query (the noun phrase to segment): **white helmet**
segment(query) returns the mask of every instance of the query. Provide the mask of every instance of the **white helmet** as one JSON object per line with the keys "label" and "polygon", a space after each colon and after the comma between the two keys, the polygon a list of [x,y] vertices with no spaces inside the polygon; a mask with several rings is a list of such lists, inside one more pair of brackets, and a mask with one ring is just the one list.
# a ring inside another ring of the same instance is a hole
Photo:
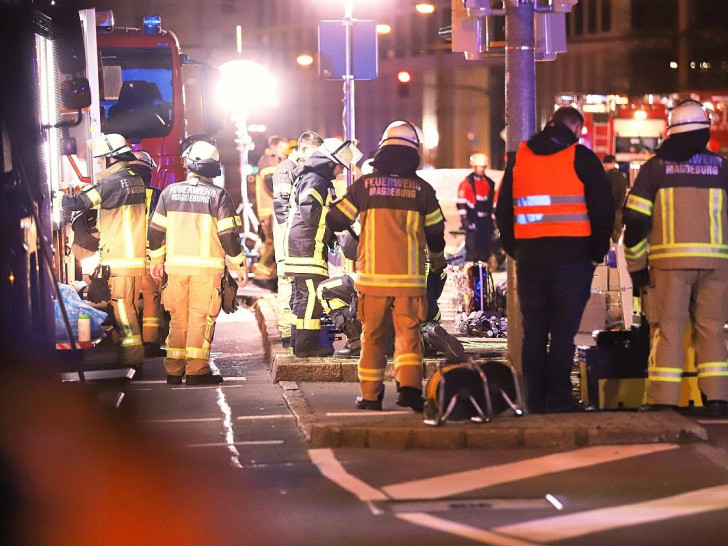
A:
{"label": "white helmet", "polygon": [[186,159],[186,163],[187,169],[202,176],[209,178],[213,178],[221,174],[219,151],[214,144],[206,140],[196,140],[182,153],[182,157]]}
{"label": "white helmet", "polygon": [[156,164],[153,159],[149,153],[143,150],[138,150],[133,152],[136,159],[130,163],[135,164],[139,164],[144,165],[150,168],[157,165]]}
{"label": "white helmet", "polygon": [[116,157],[132,151],[126,140],[122,135],[114,133],[108,135],[101,133],[100,135],[92,139],[90,143],[93,158],[104,157]]}
{"label": "white helmet", "polygon": [[359,161],[362,156],[362,154],[353,142],[349,140],[343,141],[338,138],[325,138],[323,142],[317,149],[322,154],[336,163],[350,170],[352,165]]}
{"label": "white helmet", "polygon": [[470,165],[473,167],[481,167],[488,168],[488,158],[485,153],[476,152],[471,155],[469,159]]}
{"label": "white helmet", "polygon": [[701,104],[694,100],[690,99],[677,105],[669,112],[668,119],[668,127],[667,132],[668,136],[675,134],[709,128],[711,123],[709,116]]}
{"label": "white helmet", "polygon": [[400,145],[410,147],[419,151],[422,143],[423,137],[422,131],[416,126],[408,121],[402,120],[398,120],[389,124],[385,130],[379,143],[379,147],[390,145]]}

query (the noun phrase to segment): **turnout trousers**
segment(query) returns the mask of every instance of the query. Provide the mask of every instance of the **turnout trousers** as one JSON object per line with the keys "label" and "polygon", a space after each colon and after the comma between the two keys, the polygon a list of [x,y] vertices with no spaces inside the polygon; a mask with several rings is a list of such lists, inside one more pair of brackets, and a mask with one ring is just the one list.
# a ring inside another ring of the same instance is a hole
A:
{"label": "turnout trousers", "polygon": [[163,315],[161,304],[161,283],[155,279],[150,274],[146,274],[141,280],[142,308],[142,339],[144,343],[160,344]]}
{"label": "turnout trousers", "polygon": [[704,270],[688,269],[661,270],[652,268],[654,283],[654,301],[657,323],[657,327],[648,367],[647,404],[678,405],[685,355],[683,342],[689,315],[693,320],[693,338],[699,389],[710,400],[728,400],[728,352],[725,345],[723,330],[728,307],[728,270],[708,269]]}
{"label": "turnout trousers", "polygon": [[118,351],[118,360],[121,365],[130,366],[137,366],[143,364],[143,347],[137,312],[136,301],[141,285],[142,277],[112,275],[109,280],[113,310],[118,327],[118,336],[119,340]]}
{"label": "turnout trousers", "polygon": [[545,264],[540,267],[517,267],[517,287],[523,321],[522,362],[524,381],[527,393],[527,405],[530,413],[539,413],[568,411],[573,405],[572,389],[570,376],[573,365],[575,348],[574,341],[584,310],[589,299],[594,268],[589,261],[559,265]]}
{"label": "turnout trousers", "polygon": [[323,308],[317,296],[317,289],[320,283],[328,278],[324,276],[312,274],[295,274],[293,286],[293,309],[296,319],[295,325],[296,329],[294,345],[294,353],[315,351],[320,347],[319,336],[321,329],[321,317]]}
{"label": "turnout trousers", "polygon": [[287,245],[287,225],[278,223],[274,217],[273,222],[273,236],[276,265],[278,280],[277,303],[277,319],[282,338],[290,336],[291,331],[291,327],[295,322],[295,316],[292,310],[293,276],[285,273],[285,249]]}
{"label": "turnout trousers", "polygon": [[389,320],[393,321],[395,333],[394,364],[395,370],[395,380],[402,386],[415,388],[421,391],[423,377],[420,327],[425,318],[427,305],[426,296],[374,296],[361,294],[358,303],[358,317],[362,324],[362,343],[361,354],[358,366],[358,373],[361,394],[364,399],[375,400],[384,392],[384,381],[386,366],[385,346]]}
{"label": "turnout trousers", "polygon": [[213,339],[216,320],[221,308],[220,286],[222,274],[217,273],[212,275],[197,275],[193,276],[170,274],[163,290],[163,302],[171,317],[169,334],[166,342],[167,352],[165,367],[168,375],[202,375],[210,372],[209,361],[211,344]]}
{"label": "turnout trousers", "polygon": [[260,280],[267,280],[277,278],[275,253],[273,237],[273,214],[260,218],[261,227],[263,231],[264,239],[256,269],[256,278]]}

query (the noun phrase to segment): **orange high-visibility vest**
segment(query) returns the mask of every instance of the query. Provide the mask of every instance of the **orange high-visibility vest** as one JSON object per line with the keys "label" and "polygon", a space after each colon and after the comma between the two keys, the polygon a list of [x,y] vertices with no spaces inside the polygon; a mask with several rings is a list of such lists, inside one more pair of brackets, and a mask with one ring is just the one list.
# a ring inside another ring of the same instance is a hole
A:
{"label": "orange high-visibility vest", "polygon": [[549,155],[537,155],[530,150],[525,142],[521,142],[516,155],[516,162],[513,172],[514,234],[516,239],[529,239],[545,237],[586,237],[591,235],[591,228],[586,206],[583,182],[579,179],[574,169],[575,144],[555,154]]}

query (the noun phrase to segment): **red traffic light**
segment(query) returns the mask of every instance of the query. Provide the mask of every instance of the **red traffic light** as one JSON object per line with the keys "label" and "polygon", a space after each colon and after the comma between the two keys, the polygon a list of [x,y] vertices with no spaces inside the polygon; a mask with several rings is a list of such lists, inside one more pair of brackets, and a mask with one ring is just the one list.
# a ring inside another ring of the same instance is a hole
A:
{"label": "red traffic light", "polygon": [[407,71],[399,71],[397,74],[397,80],[402,84],[407,84],[411,82],[411,74]]}

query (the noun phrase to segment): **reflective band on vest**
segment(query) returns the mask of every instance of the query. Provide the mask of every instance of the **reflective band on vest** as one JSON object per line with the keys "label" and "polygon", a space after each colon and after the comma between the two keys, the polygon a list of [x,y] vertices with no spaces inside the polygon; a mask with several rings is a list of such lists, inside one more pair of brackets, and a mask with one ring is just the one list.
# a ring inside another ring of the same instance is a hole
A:
{"label": "reflective band on vest", "polygon": [[525,142],[521,142],[513,171],[514,234],[517,239],[528,239],[544,237],[586,237],[592,234],[585,199],[583,182],[579,179],[574,170],[575,144],[555,154],[549,155],[536,155],[528,147]]}

